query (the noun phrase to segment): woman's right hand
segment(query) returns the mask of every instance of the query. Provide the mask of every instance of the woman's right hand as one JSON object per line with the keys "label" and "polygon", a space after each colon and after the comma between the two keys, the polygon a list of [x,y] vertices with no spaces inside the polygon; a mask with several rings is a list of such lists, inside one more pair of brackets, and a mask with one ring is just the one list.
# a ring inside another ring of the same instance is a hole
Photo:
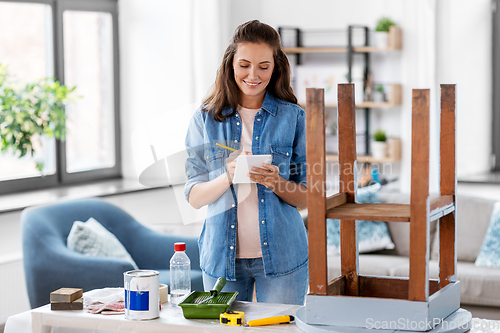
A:
{"label": "woman's right hand", "polygon": [[251,153],[250,152],[238,150],[230,154],[228,158],[226,160],[226,167],[227,171],[226,174],[228,178],[230,184],[232,184],[232,182],[234,175],[236,165],[237,157],[242,154],[243,155],[251,155]]}

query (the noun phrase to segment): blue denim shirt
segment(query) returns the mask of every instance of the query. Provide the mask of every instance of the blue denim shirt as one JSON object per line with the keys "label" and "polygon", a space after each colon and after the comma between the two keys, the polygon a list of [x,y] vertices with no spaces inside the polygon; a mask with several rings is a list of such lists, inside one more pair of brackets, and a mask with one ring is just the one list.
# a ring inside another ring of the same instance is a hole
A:
{"label": "blue denim shirt", "polygon": [[[253,129],[252,154],[272,154],[272,164],[279,166],[280,176],[290,181],[306,185],[306,153],[305,112],[298,105],[277,99],[267,92],[262,107],[255,115]],[[301,217],[296,207],[289,205],[264,186],[257,184],[259,212],[259,225],[262,256],[266,276],[277,276],[289,273],[308,263],[307,234]],[[185,186],[185,196],[187,201],[191,189],[195,184],[212,180],[226,172],[226,160],[231,152],[216,145],[216,142],[239,150],[240,145],[242,126],[238,112],[221,122],[217,122],[213,117],[213,113],[204,112],[198,109],[192,118],[185,141],[188,154],[186,165],[187,182]],[[233,184],[224,194],[208,206],[206,219],[198,242],[200,250],[200,266],[205,273],[213,278],[224,277],[230,281],[235,281],[235,263],[237,240],[237,184]],[[231,114],[232,110],[228,108],[223,111],[225,115]]]}

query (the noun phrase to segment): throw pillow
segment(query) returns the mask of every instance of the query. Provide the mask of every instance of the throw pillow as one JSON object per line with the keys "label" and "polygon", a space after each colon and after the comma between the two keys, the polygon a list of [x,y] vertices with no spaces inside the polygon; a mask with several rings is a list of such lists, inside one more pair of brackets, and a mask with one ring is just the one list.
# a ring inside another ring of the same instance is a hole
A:
{"label": "throw pillow", "polygon": [[74,222],[67,239],[67,245],[69,249],[89,256],[110,257],[124,260],[129,262],[133,265],[134,269],[138,269],[138,267],[128,252],[118,239],[101,224],[93,218],[91,218],[86,222],[76,221]]}
{"label": "throw pillow", "polygon": [[[372,221],[356,221],[358,228],[358,245],[359,253],[366,253],[379,250],[389,249],[393,249],[394,245],[391,239],[386,222]],[[340,220],[336,219],[327,219],[327,246],[328,254],[336,254],[340,253]],[[381,186],[380,184],[377,184],[358,189],[356,199],[356,203],[380,203],[378,195]]]}
{"label": "throw pillow", "polygon": [[483,266],[487,267],[500,268],[500,202],[496,202],[494,206],[493,210],[491,214],[490,221],[480,252],[476,259],[475,264],[477,266]]}

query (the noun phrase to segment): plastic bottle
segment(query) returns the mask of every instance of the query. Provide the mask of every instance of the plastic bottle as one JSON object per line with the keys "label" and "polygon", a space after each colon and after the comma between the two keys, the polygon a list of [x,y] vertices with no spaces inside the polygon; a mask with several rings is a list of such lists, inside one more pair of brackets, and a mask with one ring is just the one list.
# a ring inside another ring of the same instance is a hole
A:
{"label": "plastic bottle", "polygon": [[191,290],[191,280],[190,276],[191,264],[189,257],[185,254],[186,244],[182,242],[183,243],[175,243],[174,246],[175,253],[170,260],[170,300],[173,306],[177,306],[187,294],[189,294]]}

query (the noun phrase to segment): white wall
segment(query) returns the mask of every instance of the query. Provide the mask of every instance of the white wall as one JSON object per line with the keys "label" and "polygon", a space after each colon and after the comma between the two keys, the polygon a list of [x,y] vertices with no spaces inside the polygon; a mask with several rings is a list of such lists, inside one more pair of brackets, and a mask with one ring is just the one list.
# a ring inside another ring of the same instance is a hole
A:
{"label": "white wall", "polygon": [[137,178],[154,160],[149,145],[154,144],[158,159],[184,148],[185,128],[191,116],[214,81],[215,76],[226,41],[222,42],[222,30],[226,31],[227,0],[197,0],[175,1],[151,0],[124,0],[119,2],[120,66],[123,173],[126,178]]}
{"label": "white wall", "polygon": [[401,135],[403,143],[403,158],[401,164],[401,190],[408,193],[410,187],[411,145],[411,88],[431,88],[431,169],[430,182],[431,192],[438,189],[438,175],[439,87],[439,83],[457,83],[457,172],[459,176],[487,171],[491,144],[490,120],[491,116],[491,17],[489,0],[409,0],[405,1],[393,0],[357,0],[353,1],[331,0],[321,0],[303,1],[297,0],[253,1],[251,6],[244,0],[235,0],[231,2],[230,19],[230,27],[233,29],[240,24],[251,19],[258,19],[275,27],[282,26],[296,26],[306,29],[318,28],[325,29],[344,29],[350,24],[360,24],[374,28],[376,21],[383,16],[388,16],[401,26],[403,31],[403,49],[399,55],[400,74],[403,92],[403,107],[389,110],[372,110],[372,126],[384,127],[390,135]]}
{"label": "white wall", "polygon": [[457,83],[457,167],[459,176],[472,175],[490,170],[489,160],[492,150],[491,144],[492,98],[492,30],[491,9],[490,0],[438,0],[439,19],[437,27],[438,31],[438,64],[437,81],[444,83]]}

